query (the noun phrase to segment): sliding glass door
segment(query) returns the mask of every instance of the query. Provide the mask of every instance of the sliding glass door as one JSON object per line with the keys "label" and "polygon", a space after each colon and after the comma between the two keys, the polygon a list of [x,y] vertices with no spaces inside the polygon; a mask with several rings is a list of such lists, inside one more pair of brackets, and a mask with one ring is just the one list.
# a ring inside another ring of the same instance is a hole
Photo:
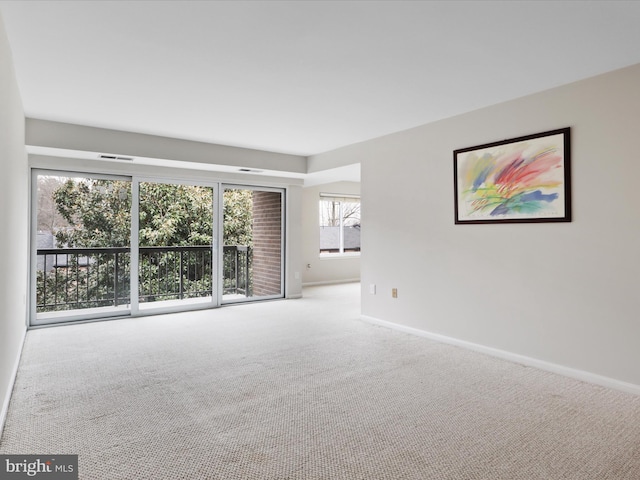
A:
{"label": "sliding glass door", "polygon": [[32,323],[39,324],[90,318],[127,315],[130,311],[131,223],[131,182],[128,178],[58,172],[34,171],[32,187],[32,229],[34,233],[32,257]]}
{"label": "sliding glass door", "polygon": [[222,269],[223,287],[222,302],[227,303],[259,299],[283,297],[283,271],[284,191],[276,189],[238,186],[225,186],[223,190],[223,236]]}
{"label": "sliding glass door", "polygon": [[214,304],[218,301],[215,294],[213,241],[214,235],[214,187],[188,184],[177,184],[145,181],[138,183],[138,232],[137,236],[138,250],[138,309],[142,311],[156,309],[173,310],[206,304]]}
{"label": "sliding glass door", "polygon": [[31,325],[37,325],[120,316],[132,316],[212,307],[220,304],[284,297],[283,261],[284,255],[284,189],[218,184],[205,184],[55,171],[33,170],[32,187]]}

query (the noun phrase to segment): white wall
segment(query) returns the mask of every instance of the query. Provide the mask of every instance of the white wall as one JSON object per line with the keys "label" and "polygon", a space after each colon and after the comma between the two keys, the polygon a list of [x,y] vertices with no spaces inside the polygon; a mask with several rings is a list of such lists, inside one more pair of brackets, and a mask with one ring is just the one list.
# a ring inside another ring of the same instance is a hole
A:
{"label": "white wall", "polygon": [[0,17],[0,167],[2,171],[0,178],[0,266],[0,434],[3,427],[18,359],[26,328],[26,317],[28,214],[27,208],[28,188],[27,161],[24,140],[24,114],[12,62],[12,57],[1,16]]}
{"label": "white wall", "polygon": [[298,298],[302,297],[302,236],[301,219],[303,216],[302,204],[303,188],[297,185],[292,185],[287,189],[286,206],[287,213],[286,218],[285,261],[285,296],[288,298]]}
{"label": "white wall", "polygon": [[[640,127],[640,64],[583,81],[320,155],[315,161],[361,163],[363,224],[362,255],[362,314],[372,317],[640,386],[640,300],[638,279],[640,272]],[[454,225],[452,150],[568,126],[572,128],[573,223],[482,225]],[[378,284],[378,295],[369,295],[368,284]],[[391,298],[392,287],[398,287],[398,299]]]}
{"label": "white wall", "polygon": [[304,188],[303,193],[302,237],[303,245],[303,284],[338,283],[348,281],[357,281],[360,277],[360,257],[349,256],[319,257],[319,203],[320,193],[343,194],[360,195],[360,184],[356,182],[336,182],[322,185]]}

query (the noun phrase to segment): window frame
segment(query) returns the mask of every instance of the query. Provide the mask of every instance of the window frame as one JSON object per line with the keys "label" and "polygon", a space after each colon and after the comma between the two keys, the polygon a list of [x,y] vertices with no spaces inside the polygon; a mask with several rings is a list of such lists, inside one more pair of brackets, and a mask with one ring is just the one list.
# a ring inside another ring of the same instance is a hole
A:
{"label": "window frame", "polygon": [[[331,201],[339,203],[340,207],[339,218],[339,243],[338,252],[333,252],[323,251],[319,245],[319,258],[338,258],[359,257],[361,254],[361,246],[359,246],[357,251],[345,251],[344,240],[344,204],[349,200],[355,200],[358,204],[359,214],[360,212],[361,204],[360,195],[354,194],[320,193],[318,206],[322,207],[322,202]],[[323,226],[321,220],[321,208],[319,208],[319,226],[318,239],[320,244],[321,230]],[[361,224],[361,217],[360,219],[360,226]]]}

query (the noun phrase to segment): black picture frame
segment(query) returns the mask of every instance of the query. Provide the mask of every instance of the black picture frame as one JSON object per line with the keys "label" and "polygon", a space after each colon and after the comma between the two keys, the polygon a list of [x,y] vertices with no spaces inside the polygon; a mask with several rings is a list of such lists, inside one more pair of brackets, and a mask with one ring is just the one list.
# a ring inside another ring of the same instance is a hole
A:
{"label": "black picture frame", "polygon": [[453,154],[454,166],[454,190],[455,224],[530,223],[553,222],[571,222],[571,160],[570,127],[454,150]]}

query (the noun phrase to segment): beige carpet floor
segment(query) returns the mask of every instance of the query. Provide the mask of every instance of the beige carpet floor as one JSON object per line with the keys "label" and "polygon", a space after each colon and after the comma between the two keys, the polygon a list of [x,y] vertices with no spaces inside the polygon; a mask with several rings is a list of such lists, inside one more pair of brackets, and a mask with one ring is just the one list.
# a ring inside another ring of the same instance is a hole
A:
{"label": "beige carpet floor", "polygon": [[640,398],[359,321],[359,285],[306,288],[304,299],[237,306],[208,311],[33,330],[29,331],[0,447],[0,453],[78,454],[81,479],[518,479],[640,480]]}

